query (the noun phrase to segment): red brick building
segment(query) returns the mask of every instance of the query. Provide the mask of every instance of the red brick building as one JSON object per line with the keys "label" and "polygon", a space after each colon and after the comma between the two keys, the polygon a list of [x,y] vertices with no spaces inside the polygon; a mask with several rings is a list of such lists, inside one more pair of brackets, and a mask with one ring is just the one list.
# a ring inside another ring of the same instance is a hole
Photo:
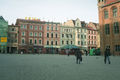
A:
{"label": "red brick building", "polygon": [[44,32],[44,28],[45,22],[38,20],[31,20],[21,19],[17,19],[16,24],[17,25],[19,26],[18,31],[19,31],[18,34],[19,38],[18,36],[18,49],[19,51],[17,52],[22,53],[20,52],[27,53],[41,53],[43,49],[44,43],[44,34],[43,36]]}
{"label": "red brick building", "polygon": [[101,39],[101,51],[103,55],[106,48],[110,48],[110,50],[111,54],[116,55],[120,55],[120,0],[98,0],[98,4],[99,18],[100,31],[101,37],[100,35]]}

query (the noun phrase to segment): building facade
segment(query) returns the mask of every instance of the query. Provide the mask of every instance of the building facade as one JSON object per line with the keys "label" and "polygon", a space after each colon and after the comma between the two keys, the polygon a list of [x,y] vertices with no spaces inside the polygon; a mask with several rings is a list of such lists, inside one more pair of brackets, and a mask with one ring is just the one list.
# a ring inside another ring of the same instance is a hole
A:
{"label": "building facade", "polygon": [[87,29],[88,33],[87,31],[88,37],[87,35],[88,45],[88,50],[95,48],[94,49],[100,48],[100,42],[99,38],[100,40],[99,36],[100,36],[98,32],[100,31],[97,29],[98,24],[96,23],[90,22],[87,26],[88,31]]}
{"label": "building facade", "polygon": [[44,42],[45,53],[58,53],[58,49],[60,48],[60,23],[52,22],[45,22],[44,27],[44,32],[43,36],[44,34],[44,39],[43,44]]}
{"label": "building facade", "polygon": [[44,32],[44,26],[45,22],[38,20],[23,19],[17,19],[16,24],[17,25],[19,26],[18,29],[19,32],[18,33],[19,38],[18,39],[18,49],[19,51],[17,52],[22,53],[20,52],[27,53],[42,53],[43,48],[44,46],[43,47],[44,43],[44,34],[43,36]]}
{"label": "building facade", "polygon": [[7,46],[8,32],[8,23],[1,15],[0,18],[0,53],[7,53]]}
{"label": "building facade", "polygon": [[20,26],[15,25],[11,24],[13,25],[8,25],[8,38],[7,51],[9,53],[18,53],[18,27]]}
{"label": "building facade", "polygon": [[101,51],[103,55],[106,48],[110,48],[110,50],[111,54],[116,55],[120,55],[120,16],[119,18],[120,14],[120,0],[98,0],[98,4],[99,18],[100,32],[101,36],[100,34],[101,41],[101,45],[100,43],[101,47]]}
{"label": "building facade", "polygon": [[88,50],[87,41],[87,32],[86,23],[83,21],[78,20],[80,19],[76,19],[75,22],[74,27],[75,25],[75,45],[79,46],[82,50]]}

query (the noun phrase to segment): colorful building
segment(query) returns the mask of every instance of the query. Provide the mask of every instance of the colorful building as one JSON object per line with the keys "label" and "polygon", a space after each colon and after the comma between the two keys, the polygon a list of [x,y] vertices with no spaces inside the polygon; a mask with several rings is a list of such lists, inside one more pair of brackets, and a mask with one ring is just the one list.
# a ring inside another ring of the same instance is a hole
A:
{"label": "colorful building", "polygon": [[44,27],[44,32],[43,30],[44,34],[43,33],[44,37],[44,41],[43,41],[46,54],[47,53],[58,53],[58,49],[60,48],[60,23],[52,22],[45,22]]}
{"label": "colorful building", "polygon": [[19,32],[18,33],[19,38],[18,39],[18,49],[19,51],[17,52],[22,53],[20,52],[27,53],[42,53],[42,52],[44,45],[44,34],[43,36],[44,32],[44,28],[45,22],[43,21],[41,21],[37,19],[35,20],[34,18],[33,20],[29,19],[17,19],[16,24],[17,25],[19,26],[18,29]]}
{"label": "colorful building", "polygon": [[82,50],[87,50],[88,49],[87,42],[87,32],[86,23],[83,21],[81,21],[77,18],[78,19],[74,20],[75,24],[74,23],[75,29],[75,45],[79,46]]}
{"label": "colorful building", "polygon": [[7,53],[7,45],[8,31],[8,23],[1,15],[0,18],[0,53]]}
{"label": "colorful building", "polygon": [[88,37],[87,35],[88,46],[88,50],[95,48],[94,49],[100,48],[100,42],[99,38],[100,40],[99,35],[100,37],[99,33],[98,24],[96,23],[91,22],[87,25],[87,29],[88,33],[87,31]]}
{"label": "colorful building", "polygon": [[8,38],[7,51],[9,53],[18,53],[18,27],[20,26],[15,25],[11,24],[13,25],[8,25]]}
{"label": "colorful building", "polygon": [[101,47],[101,51],[103,55],[106,48],[110,48],[110,50],[111,54],[116,55],[120,55],[120,16],[119,18],[120,14],[120,0],[98,0],[98,4],[99,18],[100,33],[101,35],[100,34],[101,41],[101,45],[100,43]]}
{"label": "colorful building", "polygon": [[62,25],[61,28],[61,47],[65,46],[66,45],[74,45],[79,47],[80,49],[87,50],[87,32],[86,23],[84,21],[80,21],[78,18],[75,20],[69,20]]}

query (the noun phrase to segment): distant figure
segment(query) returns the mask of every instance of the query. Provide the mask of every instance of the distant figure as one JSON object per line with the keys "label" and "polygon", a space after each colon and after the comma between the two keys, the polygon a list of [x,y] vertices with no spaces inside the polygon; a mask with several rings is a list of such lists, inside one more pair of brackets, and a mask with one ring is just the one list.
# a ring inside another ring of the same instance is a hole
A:
{"label": "distant figure", "polygon": [[85,51],[86,57],[88,54],[87,50],[86,49]]}
{"label": "distant figure", "polygon": [[21,54],[23,54],[23,51],[21,51]]}
{"label": "distant figure", "polygon": [[66,49],[66,53],[69,57],[69,49]]}
{"label": "distant figure", "polygon": [[82,60],[82,52],[78,49],[77,48],[75,52],[76,60],[77,65],[79,62],[79,65]]}
{"label": "distant figure", "polygon": [[109,58],[110,54],[110,49],[106,48],[104,55],[105,56],[104,61],[106,65],[106,61],[108,60],[109,65],[111,63],[110,60],[110,56]]}

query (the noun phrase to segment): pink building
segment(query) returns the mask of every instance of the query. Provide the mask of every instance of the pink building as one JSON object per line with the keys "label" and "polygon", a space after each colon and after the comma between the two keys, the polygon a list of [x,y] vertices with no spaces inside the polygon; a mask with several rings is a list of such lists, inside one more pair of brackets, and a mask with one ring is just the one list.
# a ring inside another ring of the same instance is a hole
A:
{"label": "pink building", "polygon": [[88,50],[89,50],[93,48],[95,48],[95,49],[99,47],[97,47],[98,45],[98,41],[97,43],[98,38],[98,34],[97,25],[99,24],[93,23],[90,22],[87,26],[88,34],[88,39],[87,37],[88,45]]}
{"label": "pink building", "polygon": [[60,48],[60,23],[50,22],[45,22],[44,29],[44,43],[43,41],[44,45],[44,46],[46,53],[58,53],[58,49]]}

